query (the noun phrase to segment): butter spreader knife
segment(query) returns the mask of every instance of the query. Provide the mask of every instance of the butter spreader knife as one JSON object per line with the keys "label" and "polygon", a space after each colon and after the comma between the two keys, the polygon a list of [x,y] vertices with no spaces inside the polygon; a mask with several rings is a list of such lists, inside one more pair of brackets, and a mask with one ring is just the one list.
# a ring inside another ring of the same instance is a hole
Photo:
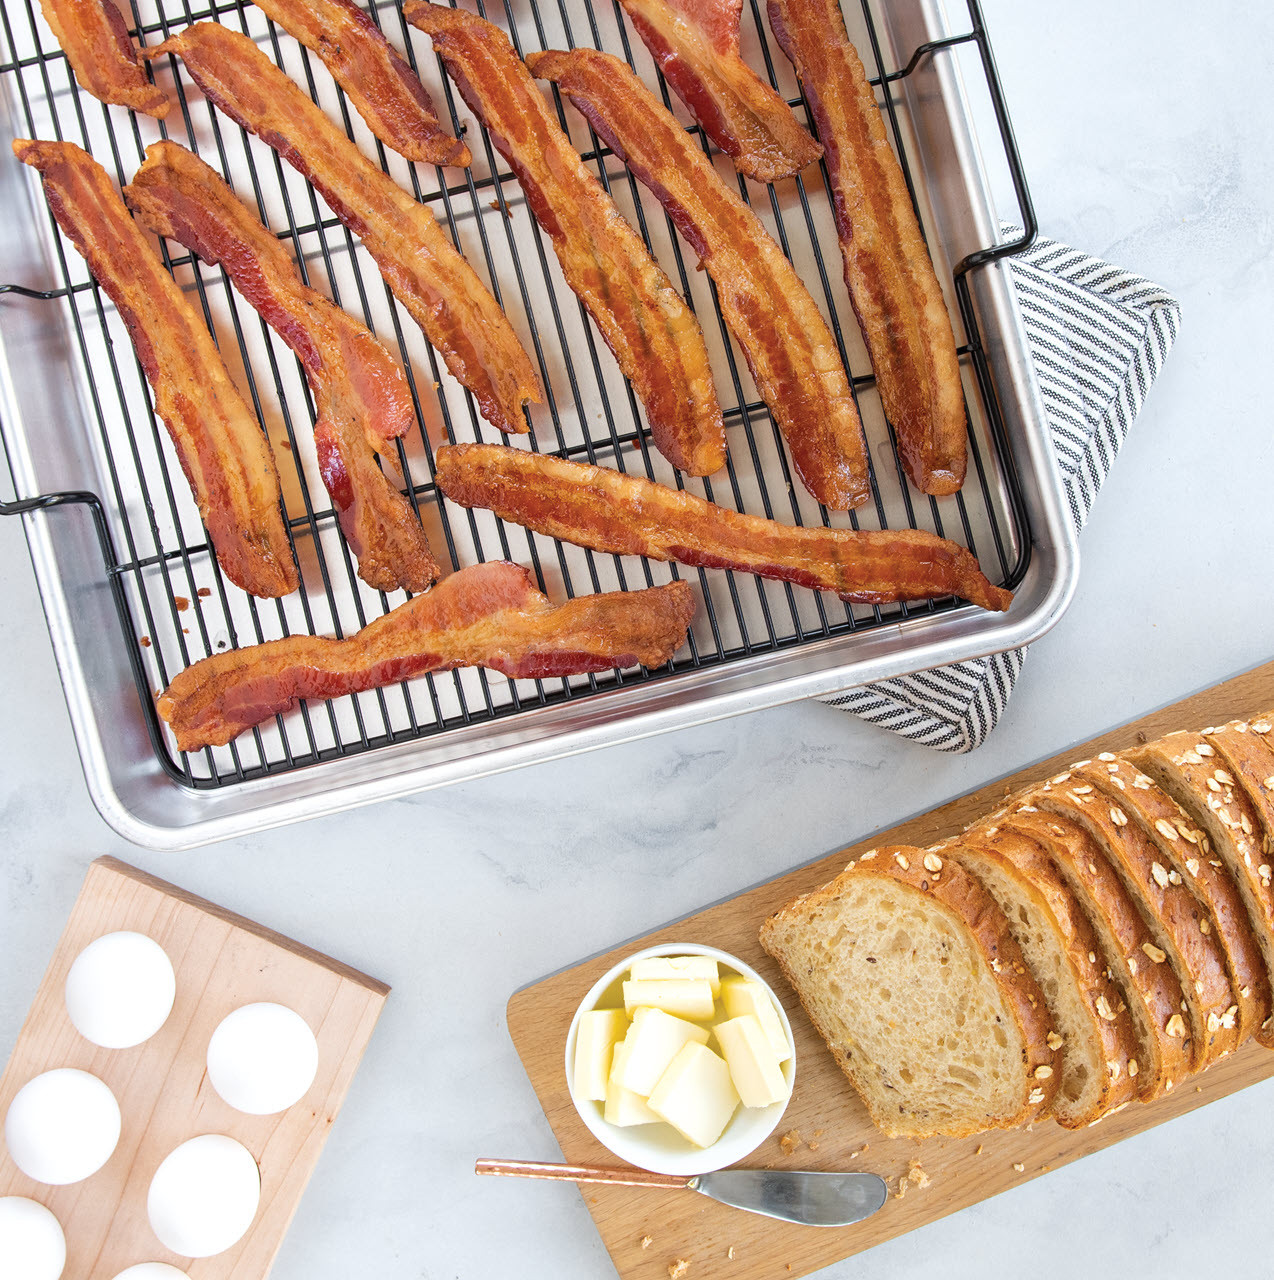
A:
{"label": "butter spreader knife", "polygon": [[885,1182],[878,1175],[864,1172],[823,1172],[794,1170],[730,1169],[692,1176],[658,1174],[637,1169],[582,1166],[482,1158],[475,1163],[475,1173],[480,1174],[697,1191],[721,1203],[780,1220],[809,1226],[832,1227],[856,1224],[882,1207],[888,1194]]}

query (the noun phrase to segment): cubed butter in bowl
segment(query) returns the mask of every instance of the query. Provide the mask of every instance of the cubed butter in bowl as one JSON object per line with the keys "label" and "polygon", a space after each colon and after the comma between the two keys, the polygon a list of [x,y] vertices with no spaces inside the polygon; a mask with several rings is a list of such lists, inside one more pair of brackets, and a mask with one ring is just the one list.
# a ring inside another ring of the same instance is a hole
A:
{"label": "cubed butter in bowl", "polygon": [[598,980],[581,1002],[568,1033],[565,1057],[567,1083],[576,1109],[591,1132],[611,1152],[632,1165],[652,1171],[690,1176],[726,1167],[747,1157],[777,1128],[791,1094],[795,1068],[794,1041],[786,1013],[770,987],[752,968],[725,952],[699,944],[666,944],[631,955]]}

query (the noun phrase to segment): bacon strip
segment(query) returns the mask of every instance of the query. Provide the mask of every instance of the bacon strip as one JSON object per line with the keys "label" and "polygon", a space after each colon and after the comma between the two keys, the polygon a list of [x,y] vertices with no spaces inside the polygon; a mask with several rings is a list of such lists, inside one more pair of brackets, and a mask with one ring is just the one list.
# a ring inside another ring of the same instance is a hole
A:
{"label": "bacon strip", "polygon": [[443,131],[433,104],[419,78],[366,11],[350,0],[254,0],[257,6],[307,48],[320,57],[377,138],[408,159],[438,165],[466,167],[472,162],[468,146]]}
{"label": "bacon strip", "polygon": [[154,394],[155,411],[165,423],[223,571],[237,586],[260,597],[278,597],[297,589],[298,575],[280,509],[281,491],[272,450],[256,418],[231,379],[211,335],[128,212],[102,167],[74,143],[17,139],[12,144],[16,157],[42,173],[44,192],[53,215],[120,313]]}
{"label": "bacon strip", "polygon": [[177,54],[206,96],[240,126],[259,136],[312,183],[343,223],[362,240],[392,290],[420,326],[456,378],[472,392],[485,418],[504,431],[527,432],[523,404],[541,401],[540,384],[532,364],[498,304],[440,228],[433,214],[366,158],[295,83],[247,37],[221,25],[204,22],[187,27],[150,51],[148,56]]}
{"label": "bacon strip", "polygon": [[43,14],[65,54],[78,84],[86,91],[105,103],[121,105],[158,118],[166,117],[171,105],[163,90],[148,80],[139,54],[130,37],[126,20],[114,0],[40,0]]}
{"label": "bacon strip", "polygon": [[499,445],[443,446],[436,455],[436,483],[445,495],[460,506],[487,508],[500,517],[558,539],[604,553],[641,556],[698,567],[734,569],[835,593],[848,602],[879,603],[956,595],[993,612],[1007,610],[1013,595],[987,581],[972,553],[957,544],[924,531],[864,531],[792,527],[719,507],[697,496],[618,472]]}
{"label": "bacon strip", "polygon": [[159,715],[173,729],[182,752],[227,743],[236,735],[307,698],[331,698],[461,666],[483,666],[515,679],[546,678],[666,663],[684,642],[696,601],[689,585],[681,581],[646,590],[590,595],[555,606],[535,588],[530,571],[505,561],[466,567],[344,640],[297,635],[207,657],[178,675],[157,701]]}
{"label": "bacon strip", "polygon": [[537,221],[550,238],[568,284],[583,301],[645,407],[654,443],[673,465],[694,475],[708,475],[725,465],[725,431],[702,332],[696,318],[593,175],[588,171],[507,37],[496,26],[462,10],[410,0],[403,9],[405,19],[431,37],[461,95],[489,131],[493,141],[518,176]]}
{"label": "bacon strip", "polygon": [[180,242],[208,262],[222,264],[236,286],[299,357],[316,401],[317,419],[314,427],[320,470],[363,580],[375,589],[422,591],[443,572],[409,503],[375,463],[377,451],[396,467],[391,441],[406,434],[416,419],[403,369],[366,328],[302,282],[290,255],[277,237],[267,230],[208,165],[176,142],[162,141],[147,148],[146,160],[122,194],[139,219],[155,233]]}
{"label": "bacon strip", "polygon": [[898,161],[887,140],[882,117],[862,63],[849,41],[838,0],[768,0],[769,19],[779,44],[795,66],[824,148],[847,286],[871,358],[886,415],[894,427],[903,467],[920,491],[936,495],[954,494],[963,484],[967,462],[966,414],[952,325]]}
{"label": "bacon strip", "polygon": [[747,65],[740,55],[739,40],[742,0],[620,0],[665,79],[714,143],[730,156],[739,172],[767,183],[795,174],[821,157],[822,148],[799,124],[786,102]]}
{"label": "bacon strip", "polygon": [[610,147],[653,192],[697,253],[717,287],[721,312],[743,350],[759,390],[786,438],[800,480],[819,501],[837,510],[859,506],[870,497],[869,471],[862,428],[836,343],[814,301],[781,250],[746,204],[722,182],[702,150],[622,61],[596,50],[529,54],[526,61],[535,75],[556,82]]}

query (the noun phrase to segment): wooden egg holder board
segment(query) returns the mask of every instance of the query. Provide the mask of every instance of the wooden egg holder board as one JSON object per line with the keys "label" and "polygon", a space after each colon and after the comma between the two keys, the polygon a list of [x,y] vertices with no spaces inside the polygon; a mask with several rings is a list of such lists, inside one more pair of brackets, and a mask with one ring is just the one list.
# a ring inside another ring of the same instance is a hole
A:
{"label": "wooden egg holder board", "polygon": [[[21,1086],[44,1071],[66,1066],[88,1071],[109,1085],[120,1106],[123,1127],[117,1148],[101,1170],[79,1183],[56,1187],[35,1182],[18,1169],[0,1141],[0,1196],[21,1195],[49,1207],[64,1229],[68,1248],[63,1280],[108,1280],[140,1261],[167,1262],[195,1280],[259,1280],[268,1272],[368,1042],[390,988],[323,955],[106,856],[93,862],[0,1082],[0,1118]],[[228,1135],[243,1144],[257,1161],[261,1177],[261,1202],[251,1227],[236,1245],[212,1258],[190,1260],[161,1246],[148,1223],[146,1204],[149,1183],[162,1160],[185,1140],[204,1133]],[[162,947],[175,967],[177,997],[161,1031],[137,1047],[115,1050],[97,1047],[75,1032],[62,998],[68,970],[79,952],[99,935],[127,929],[147,935]],[[314,1031],[320,1049],[317,1076],[304,1097],[285,1112],[270,1116],[247,1116],[222,1101],[206,1078],[207,1042],[222,1018],[244,1004],[273,1001],[296,1011]]]}
{"label": "wooden egg holder board", "polygon": [[[890,1180],[891,1197],[878,1213],[851,1228],[804,1228],[728,1208],[691,1192],[595,1185],[584,1189],[585,1203],[622,1280],[666,1280],[676,1259],[688,1261],[687,1280],[788,1280],[837,1262],[1273,1075],[1274,1053],[1251,1044],[1151,1104],[1135,1104],[1087,1129],[1069,1132],[1052,1122],[960,1140],[887,1140],[874,1125],[756,935],[764,919],[794,897],[823,885],[839,873],[852,855],[877,845],[903,843],[926,846],[958,833],[1015,789],[1056,774],[1072,762],[1123,749],[1181,728],[1190,730],[1262,713],[1274,707],[1274,663],[1269,663],[886,831],[516,992],[508,1003],[510,1033],[568,1163],[613,1165],[620,1163],[586,1129],[569,1098],[564,1071],[564,1045],[575,1008],[597,978],[628,955],[658,943],[702,943],[724,949],[751,965],[769,981],[788,1012],[796,1041],[795,1091],[775,1134],[742,1163],[743,1167],[873,1170]],[[560,1186],[510,1183],[493,1194],[561,1194]],[[794,1129],[801,1138],[788,1155],[778,1139]],[[906,1178],[913,1161],[929,1181],[923,1186]]]}

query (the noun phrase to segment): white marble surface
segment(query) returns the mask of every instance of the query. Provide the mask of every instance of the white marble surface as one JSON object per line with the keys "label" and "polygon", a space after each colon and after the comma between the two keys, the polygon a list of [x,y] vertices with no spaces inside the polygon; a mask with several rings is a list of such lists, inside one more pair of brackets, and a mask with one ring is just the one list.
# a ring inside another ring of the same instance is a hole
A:
{"label": "white marble surface", "polygon": [[[0,1056],[11,1046],[91,857],[108,851],[362,967],[394,984],[394,994],[272,1274],[279,1280],[514,1276],[577,1280],[613,1274],[577,1193],[563,1187],[478,1181],[470,1170],[477,1154],[556,1158],[558,1151],[504,1029],[504,1000],[520,984],[828,851],[1272,656],[1268,494],[1274,459],[1269,422],[1272,165],[1268,136],[1274,8],[1236,3],[985,0],[986,15],[1045,233],[1105,256],[1168,286],[1184,303],[1184,331],[1085,532],[1079,595],[1058,628],[1034,648],[1002,726],[971,757],[940,757],[818,705],[794,706],[184,854],[161,857],[126,845],[103,824],[87,800],[20,528],[0,521],[0,702],[7,718],[0,749]],[[1274,1088],[1266,1083],[822,1273],[859,1280],[1018,1276],[1057,1264],[1091,1277],[1269,1274]]]}

